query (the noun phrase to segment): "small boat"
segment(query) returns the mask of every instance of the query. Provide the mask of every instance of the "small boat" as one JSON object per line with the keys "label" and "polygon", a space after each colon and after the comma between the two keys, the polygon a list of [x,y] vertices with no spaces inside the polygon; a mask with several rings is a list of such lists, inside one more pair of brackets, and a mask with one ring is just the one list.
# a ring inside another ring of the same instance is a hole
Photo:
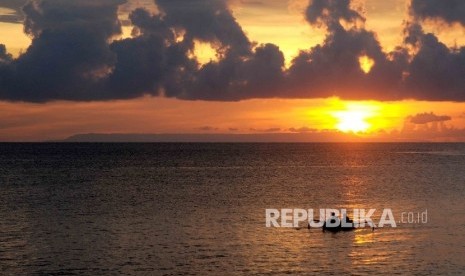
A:
{"label": "small boat", "polygon": [[325,222],[322,228],[324,232],[325,231],[335,232],[346,231],[351,231],[356,229],[353,223],[353,221],[349,221],[350,225],[344,225],[340,224],[336,226],[327,226]]}
{"label": "small boat", "polygon": [[[335,233],[337,232],[346,231],[352,231],[358,228],[363,228],[366,222],[367,223],[366,220],[362,227],[360,222],[354,222],[353,220],[349,219],[344,224],[340,223],[335,223],[334,221],[330,222],[336,225],[334,226],[328,226],[326,221],[322,224],[324,225],[317,228],[321,227],[323,231],[327,231]],[[371,227],[373,232],[375,227],[369,224],[367,225]],[[309,223],[308,226],[308,230],[312,228]],[[321,221],[317,220],[314,220],[314,222],[318,223]]]}

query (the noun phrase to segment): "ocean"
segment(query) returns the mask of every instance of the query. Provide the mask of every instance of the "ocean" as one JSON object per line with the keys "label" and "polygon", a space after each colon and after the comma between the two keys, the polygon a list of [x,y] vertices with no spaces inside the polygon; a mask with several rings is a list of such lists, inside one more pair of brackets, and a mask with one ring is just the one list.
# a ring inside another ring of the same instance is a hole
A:
{"label": "ocean", "polygon": [[[134,143],[5,143],[0,145],[0,269],[4,275],[280,275],[374,275],[437,275],[465,273],[465,144],[441,143],[320,143],[283,144]],[[305,223],[297,227],[266,227],[266,209],[286,209],[318,209],[322,208],[377,209],[373,219],[379,219],[383,209],[391,209],[398,227],[363,228],[352,231],[333,233],[307,228]],[[427,211],[427,221],[408,220]]]}

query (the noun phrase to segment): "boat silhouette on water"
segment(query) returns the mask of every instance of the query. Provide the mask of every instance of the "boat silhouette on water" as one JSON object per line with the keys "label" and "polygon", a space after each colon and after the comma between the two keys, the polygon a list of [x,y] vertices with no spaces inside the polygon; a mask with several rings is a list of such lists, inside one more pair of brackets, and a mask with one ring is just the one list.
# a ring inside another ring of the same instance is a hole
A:
{"label": "boat silhouette on water", "polygon": [[[352,231],[360,227],[360,223],[355,222],[346,215],[343,216],[342,220],[337,217],[334,213],[332,213],[330,218],[324,221],[323,225],[319,227],[321,227],[323,231],[327,231],[335,233],[336,232],[348,231]],[[308,225],[308,229],[311,229],[312,227],[309,223]],[[318,219],[313,222],[320,223]],[[374,231],[374,226],[372,226],[372,230]]]}
{"label": "boat silhouette on water", "polygon": [[344,231],[351,231],[356,229],[356,228],[353,223],[354,222],[349,223],[346,225],[339,224],[334,226],[332,225],[330,225],[325,222],[322,228],[323,231],[337,232]]}

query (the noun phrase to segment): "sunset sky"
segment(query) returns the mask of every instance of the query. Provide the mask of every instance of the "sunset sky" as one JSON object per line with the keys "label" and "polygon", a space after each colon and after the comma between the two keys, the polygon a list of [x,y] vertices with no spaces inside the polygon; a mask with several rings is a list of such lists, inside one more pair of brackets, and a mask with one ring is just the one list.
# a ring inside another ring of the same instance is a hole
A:
{"label": "sunset sky", "polygon": [[377,141],[465,141],[465,1],[419,0],[312,0],[101,0],[0,0],[0,56],[0,141],[37,141],[61,139],[80,133],[224,133],[233,134],[308,133],[311,141],[311,134],[328,133],[336,136],[342,133]]}

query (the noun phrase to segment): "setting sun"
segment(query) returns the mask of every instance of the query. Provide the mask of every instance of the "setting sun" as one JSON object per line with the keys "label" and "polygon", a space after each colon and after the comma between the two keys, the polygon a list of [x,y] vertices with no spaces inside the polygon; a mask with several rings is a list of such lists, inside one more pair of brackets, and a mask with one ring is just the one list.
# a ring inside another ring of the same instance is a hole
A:
{"label": "setting sun", "polygon": [[348,132],[350,131],[355,132],[366,131],[370,126],[371,125],[367,122],[365,120],[367,116],[368,115],[363,112],[355,111],[346,111],[342,112],[339,112],[338,115],[339,122],[337,125],[337,129],[342,130],[340,131]]}
{"label": "setting sun", "polygon": [[345,110],[333,112],[333,116],[337,119],[337,123],[336,128],[341,131],[346,132],[364,132],[368,130],[372,125],[367,121],[374,116],[374,106],[365,105],[357,104],[348,104]]}

